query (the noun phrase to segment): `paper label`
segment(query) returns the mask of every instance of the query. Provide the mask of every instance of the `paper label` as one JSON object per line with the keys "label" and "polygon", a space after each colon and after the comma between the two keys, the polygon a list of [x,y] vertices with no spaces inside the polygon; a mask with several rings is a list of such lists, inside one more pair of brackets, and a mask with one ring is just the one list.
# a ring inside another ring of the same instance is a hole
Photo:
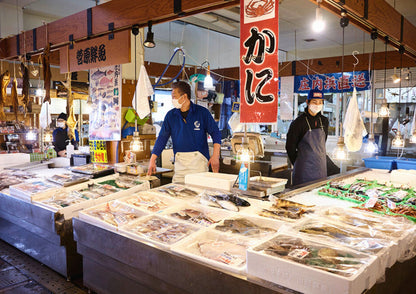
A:
{"label": "paper label", "polygon": [[365,203],[365,207],[368,208],[374,207],[374,206],[376,203],[378,199],[376,198],[371,198]]}
{"label": "paper label", "polygon": [[377,198],[378,196],[377,191],[373,189],[368,190],[366,191],[366,195],[371,198]]}
{"label": "paper label", "polygon": [[308,255],[309,255],[310,252],[304,249],[295,249],[290,252],[289,252],[288,256],[294,258],[298,259],[302,259]]}
{"label": "paper label", "polygon": [[397,208],[396,207],[396,203],[388,199],[387,200],[387,204],[388,208],[393,209]]}

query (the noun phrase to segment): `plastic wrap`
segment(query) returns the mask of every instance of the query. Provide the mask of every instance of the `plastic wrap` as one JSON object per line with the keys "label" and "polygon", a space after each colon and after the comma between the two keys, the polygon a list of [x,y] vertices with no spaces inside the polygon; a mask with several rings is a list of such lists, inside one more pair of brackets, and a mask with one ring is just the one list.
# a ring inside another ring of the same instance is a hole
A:
{"label": "plastic wrap", "polygon": [[244,207],[248,207],[251,205],[248,201],[237,195],[232,193],[219,191],[210,191],[206,190],[200,194],[199,202],[203,205],[210,206],[218,208],[236,212],[240,211],[240,208]]}
{"label": "plastic wrap", "polygon": [[275,198],[272,204],[266,203],[264,208],[261,208],[257,211],[257,215],[264,217],[281,220],[290,221],[295,221],[301,218],[307,214],[314,213],[315,210],[313,206],[309,206],[298,203],[292,201]]}
{"label": "plastic wrap", "polygon": [[152,194],[147,192],[139,192],[130,196],[119,199],[118,201],[131,205],[145,211],[152,212],[159,212],[173,205],[177,204],[177,202],[170,198]]}
{"label": "plastic wrap", "polygon": [[40,204],[48,206],[54,209],[60,209],[81,203],[89,200],[80,193],[81,192],[75,191],[60,191],[56,193],[51,194],[53,195],[52,196],[45,199],[39,199],[37,202]]}
{"label": "plastic wrap", "polygon": [[126,226],[120,230],[134,238],[138,237],[146,240],[150,240],[162,246],[171,245],[175,243],[194,232],[198,230],[198,227],[162,217],[158,216],[149,216]]}
{"label": "plastic wrap", "polygon": [[196,196],[203,191],[194,188],[190,188],[183,185],[177,184],[169,184],[150,190],[150,192],[164,195],[165,196],[175,197],[188,199]]}
{"label": "plastic wrap", "polygon": [[107,196],[113,193],[119,192],[120,190],[110,185],[106,185],[88,184],[88,187],[80,190],[79,191],[83,196],[84,198],[91,199],[96,199],[98,198]]}
{"label": "plastic wrap", "polygon": [[47,180],[63,186],[68,186],[87,181],[89,180],[89,177],[88,176],[84,176],[71,173],[65,173],[63,174],[53,175],[52,177],[48,177]]}

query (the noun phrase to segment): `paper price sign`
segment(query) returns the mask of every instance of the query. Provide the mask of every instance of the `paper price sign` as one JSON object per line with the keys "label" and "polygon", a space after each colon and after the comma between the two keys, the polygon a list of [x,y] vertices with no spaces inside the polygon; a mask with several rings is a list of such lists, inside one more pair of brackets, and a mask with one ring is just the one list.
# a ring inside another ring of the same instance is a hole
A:
{"label": "paper price sign", "polygon": [[376,198],[370,198],[365,204],[365,208],[369,208],[374,207],[374,206],[376,203],[378,199]]}
{"label": "paper price sign", "polygon": [[396,207],[396,203],[388,199],[387,200],[387,204],[388,208],[393,209],[397,208]]}
{"label": "paper price sign", "polygon": [[108,161],[107,156],[106,141],[98,140],[90,140],[89,144],[91,157],[92,162],[97,163],[107,163]]}

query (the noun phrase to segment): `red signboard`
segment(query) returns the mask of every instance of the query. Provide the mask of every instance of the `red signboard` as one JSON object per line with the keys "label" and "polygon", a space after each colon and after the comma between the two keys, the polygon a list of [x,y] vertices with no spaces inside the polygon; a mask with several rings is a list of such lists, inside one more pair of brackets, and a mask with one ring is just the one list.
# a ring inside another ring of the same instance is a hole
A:
{"label": "red signboard", "polygon": [[240,95],[241,99],[240,118],[240,123],[275,123],[277,120],[278,98],[278,0],[240,0],[240,7]]}

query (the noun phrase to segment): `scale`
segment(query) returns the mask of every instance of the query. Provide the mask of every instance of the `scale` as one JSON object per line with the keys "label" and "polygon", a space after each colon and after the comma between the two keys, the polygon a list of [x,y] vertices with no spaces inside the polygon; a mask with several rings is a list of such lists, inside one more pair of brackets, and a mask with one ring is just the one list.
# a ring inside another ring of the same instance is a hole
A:
{"label": "scale", "polygon": [[[250,176],[250,163],[254,161],[257,158],[264,158],[264,151],[263,142],[260,134],[254,133],[240,132],[242,133],[234,133],[231,142],[233,152],[237,157],[237,161],[244,162],[248,165],[248,173]],[[287,183],[287,179],[266,177],[262,176],[260,171],[256,171],[261,175],[254,177],[250,177],[247,186],[247,190],[242,190],[238,188],[238,184],[239,176],[235,181],[231,191],[245,196],[261,198],[273,194],[281,192],[285,189],[285,184]]]}

